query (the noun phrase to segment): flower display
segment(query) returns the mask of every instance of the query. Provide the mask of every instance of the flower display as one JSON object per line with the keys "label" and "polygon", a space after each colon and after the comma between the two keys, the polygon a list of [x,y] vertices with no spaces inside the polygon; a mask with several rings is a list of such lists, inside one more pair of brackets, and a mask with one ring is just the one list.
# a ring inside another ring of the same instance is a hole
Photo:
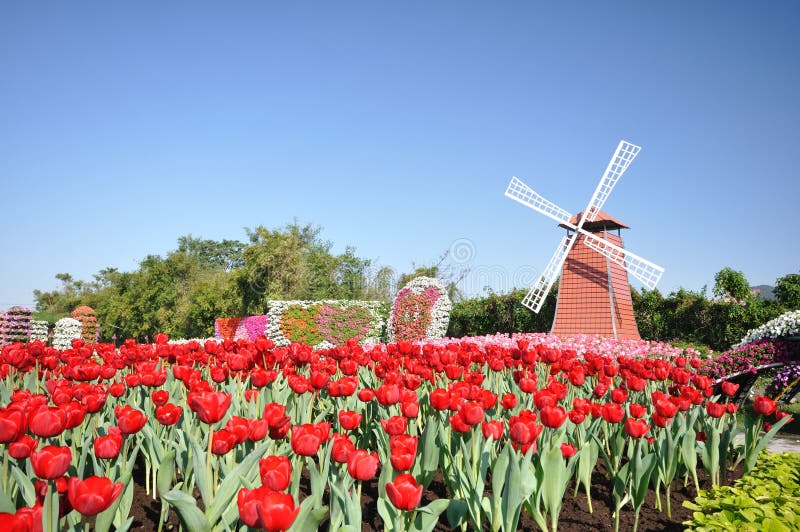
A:
{"label": "flower display", "polygon": [[90,306],[80,306],[72,311],[71,316],[80,322],[82,327],[82,337],[87,344],[92,344],[96,342],[99,331],[95,312]]}
{"label": "flower display", "polygon": [[398,293],[394,301],[390,315],[388,329],[390,341],[416,341],[427,339],[443,338],[447,330],[452,304],[444,287],[439,280],[430,277],[420,276],[409,281]]}
{"label": "flower display", "polygon": [[32,311],[25,307],[15,306],[0,315],[0,346],[9,344],[15,342],[26,342],[29,340]]}
{"label": "flower display", "polygon": [[376,301],[330,300],[322,301],[268,301],[267,337],[275,342],[276,346],[284,346],[294,342],[306,343],[319,350],[344,344],[348,340],[353,339],[362,344],[374,344],[379,342],[383,333],[385,321],[384,316],[384,303]]}
{"label": "flower display", "polygon": [[49,334],[49,323],[44,320],[31,320],[30,325],[30,334],[29,341],[36,341],[47,342]]}
{"label": "flower display", "polygon": [[73,318],[63,318],[56,321],[53,338],[53,347],[60,350],[70,349],[72,340],[77,339],[82,337],[83,327],[80,321]]}
{"label": "flower display", "polygon": [[796,310],[787,312],[748,332],[745,336],[734,348],[739,347],[752,342],[766,338],[777,338],[797,336],[800,335],[800,310]]}

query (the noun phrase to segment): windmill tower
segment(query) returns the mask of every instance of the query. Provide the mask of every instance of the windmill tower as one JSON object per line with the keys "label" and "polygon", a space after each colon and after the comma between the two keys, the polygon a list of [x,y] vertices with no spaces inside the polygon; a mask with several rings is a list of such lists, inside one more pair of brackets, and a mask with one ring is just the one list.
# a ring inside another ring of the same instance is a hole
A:
{"label": "windmill tower", "polygon": [[523,305],[538,313],[556,279],[561,276],[556,312],[552,332],[561,335],[584,333],[619,338],[639,338],[631,301],[628,273],[640,280],[645,287],[653,290],[663,274],[662,268],[624,249],[619,231],[628,227],[601,210],[617,182],[638,153],[640,147],[621,140],[585,210],[574,216],[542,197],[516,177],[512,178],[505,192],[506,196],[554,220],[567,231],[541,276],[522,301]]}

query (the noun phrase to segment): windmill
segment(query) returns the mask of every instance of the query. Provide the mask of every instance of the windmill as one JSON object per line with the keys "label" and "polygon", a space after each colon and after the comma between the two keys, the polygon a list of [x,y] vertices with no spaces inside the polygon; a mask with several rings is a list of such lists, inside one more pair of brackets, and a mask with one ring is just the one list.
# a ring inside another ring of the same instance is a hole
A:
{"label": "windmill", "polygon": [[649,289],[653,289],[663,274],[663,268],[623,248],[619,229],[629,228],[601,210],[617,182],[640,151],[640,147],[623,140],[619,144],[592,196],[586,209],[574,216],[541,196],[516,177],[512,178],[505,192],[506,196],[554,220],[567,231],[539,279],[523,299],[521,304],[538,313],[557,278],[561,275],[556,312],[552,332],[558,334],[594,333],[617,338],[640,338],[634,317],[627,273],[631,274]]}

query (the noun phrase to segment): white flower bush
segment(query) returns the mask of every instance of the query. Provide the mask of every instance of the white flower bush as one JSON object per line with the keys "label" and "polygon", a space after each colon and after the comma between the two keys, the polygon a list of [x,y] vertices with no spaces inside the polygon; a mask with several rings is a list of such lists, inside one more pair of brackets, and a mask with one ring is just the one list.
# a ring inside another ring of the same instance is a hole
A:
{"label": "white flower bush", "polygon": [[753,330],[749,331],[741,341],[733,347],[736,348],[755,341],[765,338],[776,338],[796,336],[800,335],[800,310],[796,310],[785,313]]}
{"label": "white flower bush", "polygon": [[400,290],[395,298],[389,318],[388,331],[389,341],[406,340],[439,339],[445,336],[449,322],[452,303],[443,284],[436,278],[421,276],[411,280]]}
{"label": "white flower bush", "polygon": [[30,323],[30,341],[37,341],[48,342],[48,337],[49,323],[44,320],[32,320]]}
{"label": "white flower bush", "polygon": [[81,322],[73,318],[62,318],[56,322],[53,339],[53,347],[60,350],[71,349],[71,341],[74,339],[81,338],[83,328]]}

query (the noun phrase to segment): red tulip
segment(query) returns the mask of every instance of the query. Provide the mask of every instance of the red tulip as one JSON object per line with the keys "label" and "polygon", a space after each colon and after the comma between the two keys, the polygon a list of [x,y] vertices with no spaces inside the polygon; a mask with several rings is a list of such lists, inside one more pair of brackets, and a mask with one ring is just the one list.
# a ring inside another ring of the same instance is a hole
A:
{"label": "red tulip", "polygon": [[348,473],[355,479],[365,481],[372,479],[376,473],[380,462],[376,453],[371,453],[362,449],[356,449],[351,455],[347,465]]}
{"label": "red tulip", "polygon": [[292,467],[290,460],[285,456],[267,456],[259,461],[259,471],[263,486],[275,491],[284,491],[289,485],[291,479]]}
{"label": "red tulip", "polygon": [[321,433],[320,429],[314,424],[304,424],[291,427],[291,445],[294,452],[299,455],[306,456],[312,456],[316,454],[327,435]]}
{"label": "red tulip", "polygon": [[281,427],[290,421],[290,418],[285,414],[286,410],[285,406],[277,403],[270,403],[265,406],[263,413],[263,418],[267,420],[270,429]]}
{"label": "red tulip", "polygon": [[8,454],[12,457],[19,460],[27,458],[30,456],[31,452],[37,448],[39,442],[27,435],[23,435],[19,440],[8,444]]}
{"label": "red tulip", "polygon": [[125,383],[121,382],[117,382],[109,386],[108,391],[113,397],[119,397],[123,395],[125,391],[126,387]]}
{"label": "red tulip", "polygon": [[27,420],[25,414],[21,410],[11,409],[2,409],[0,412],[0,443],[8,443],[18,440],[24,434],[27,429]]}
{"label": "red tulip", "polygon": [[617,423],[621,422],[624,416],[624,410],[620,405],[616,403],[611,402],[603,404],[601,410],[601,414],[604,420],[609,423]]}
{"label": "red tulip", "polygon": [[165,390],[156,390],[151,393],[151,398],[154,405],[158,406],[162,406],[168,402],[169,398],[169,393]]}
{"label": "red tulip", "polygon": [[32,413],[30,419],[30,432],[37,436],[46,438],[56,436],[62,433],[66,429],[67,416],[66,412],[60,408],[54,407],[41,406]]}
{"label": "red tulip", "polygon": [[212,443],[212,453],[216,455],[224,455],[231,451],[237,442],[236,436],[225,428],[213,432]]}
{"label": "red tulip", "polygon": [[542,424],[550,428],[558,428],[563,424],[567,416],[567,415],[563,407],[557,406],[545,406],[540,413],[540,419]]}
{"label": "red tulip", "polygon": [[94,516],[110,507],[116,498],[121,494],[123,487],[123,483],[114,483],[110,479],[103,477],[92,476],[83,480],[73,477],[68,480],[68,499],[73,508],[85,516]]}
{"label": "red tulip", "polygon": [[[31,528],[31,520],[22,515],[0,512],[0,528],[5,532],[28,532]],[[41,523],[38,524],[41,528]]]}
{"label": "red tulip", "polygon": [[52,480],[62,476],[67,472],[72,460],[72,455],[69,447],[46,446],[38,451],[31,452],[30,459],[34,472],[38,478]]}
{"label": "red tulip", "polygon": [[635,418],[642,418],[646,415],[647,411],[646,407],[640,404],[634,403],[629,404],[629,411],[631,416]]}
{"label": "red tulip", "polygon": [[721,390],[724,395],[731,397],[737,392],[739,388],[739,384],[734,383],[726,381],[721,383]]}
{"label": "red tulip", "polygon": [[484,409],[481,403],[474,401],[467,401],[458,410],[458,412],[464,422],[468,425],[473,426],[481,423],[484,419]]}
{"label": "red tulip", "polygon": [[562,456],[565,458],[570,458],[576,454],[577,450],[574,445],[567,443],[562,443],[560,447],[561,448]]}
{"label": "red tulip", "polygon": [[625,431],[630,437],[635,438],[639,438],[645,435],[648,431],[649,427],[646,421],[640,419],[636,419],[628,417],[625,422]]}
{"label": "red tulip", "polygon": [[123,434],[134,434],[140,431],[146,423],[147,419],[143,412],[133,408],[128,405],[123,406],[117,406],[114,411],[115,415],[117,418],[119,428]]}
{"label": "red tulip", "polygon": [[664,418],[670,418],[674,417],[677,413],[678,407],[674,402],[669,399],[659,399],[655,401],[655,409],[658,414]]}
{"label": "red tulip", "polygon": [[418,438],[407,434],[396,435],[390,437],[390,460],[395,470],[402,471],[406,471],[410,469],[415,459],[418,445]]}
{"label": "red tulip", "polygon": [[507,393],[502,396],[501,402],[501,406],[505,409],[512,409],[518,404],[518,400],[515,394],[511,393]]}
{"label": "red tulip", "polygon": [[417,483],[416,479],[411,474],[401,474],[392,482],[388,482],[385,487],[387,496],[392,504],[398,509],[408,511],[415,509],[419,504],[421,500],[423,487]]}
{"label": "red tulip", "polygon": [[493,421],[484,421],[481,426],[484,438],[498,440],[502,438],[505,428],[503,420],[495,420]]}
{"label": "red tulip", "polygon": [[621,404],[625,402],[628,397],[628,393],[625,389],[621,388],[615,388],[611,390],[611,399],[614,403]]}
{"label": "red tulip", "polygon": [[528,445],[536,441],[544,426],[536,424],[535,419],[532,415],[519,416],[512,416],[509,420],[509,436],[512,442],[522,445]]}
{"label": "red tulip", "polygon": [[362,420],[362,415],[353,411],[344,410],[339,412],[338,416],[339,424],[343,430],[353,430],[359,426]]}
{"label": "red tulip", "polygon": [[188,401],[190,409],[194,411],[202,422],[209,424],[215,423],[221,420],[227,412],[231,403],[231,395],[224,392],[217,392],[209,391],[203,392],[197,391],[188,393]]}
{"label": "red tulip", "polygon": [[706,410],[708,415],[713,418],[721,418],[727,411],[726,404],[709,401],[706,405]]}
{"label": "red tulip", "polygon": [[409,419],[415,418],[418,416],[420,407],[418,402],[414,401],[409,401],[401,403],[401,411],[403,416]]}
{"label": "red tulip", "polygon": [[449,408],[450,400],[450,394],[447,390],[440,388],[436,388],[430,392],[428,397],[430,404],[434,409],[439,410],[445,410]]}
{"label": "red tulip", "polygon": [[157,421],[162,425],[167,426],[175,425],[179,420],[182,414],[182,407],[169,403],[163,405],[157,406],[155,413]]}
{"label": "red tulip", "polygon": [[380,421],[386,433],[390,435],[397,435],[401,434],[405,432],[407,427],[407,421],[405,417],[399,416],[393,416],[388,419],[381,419]]}
{"label": "red tulip", "polygon": [[764,396],[755,396],[753,404],[753,409],[755,413],[764,416],[768,416],[773,414],[777,408],[777,404],[775,401]]}
{"label": "red tulip", "polygon": [[250,527],[265,529],[270,532],[281,532],[290,528],[296,518],[300,508],[295,506],[295,501],[291,495],[271,490],[265,486],[251,490],[244,488],[238,492],[237,501],[241,521]]}
{"label": "red tulip", "polygon": [[240,416],[232,416],[227,422],[224,428],[235,436],[235,442],[238,444],[244,442],[249,436],[251,428],[251,421]]}
{"label": "red tulip", "polygon": [[348,463],[351,455],[355,450],[354,444],[350,438],[344,435],[335,435],[333,441],[331,448],[331,458],[338,463],[344,464]]}
{"label": "red tulip", "polygon": [[112,426],[108,430],[107,435],[98,437],[94,440],[94,451],[97,458],[104,459],[114,459],[119,455],[123,442],[123,436],[121,430],[117,427]]}

